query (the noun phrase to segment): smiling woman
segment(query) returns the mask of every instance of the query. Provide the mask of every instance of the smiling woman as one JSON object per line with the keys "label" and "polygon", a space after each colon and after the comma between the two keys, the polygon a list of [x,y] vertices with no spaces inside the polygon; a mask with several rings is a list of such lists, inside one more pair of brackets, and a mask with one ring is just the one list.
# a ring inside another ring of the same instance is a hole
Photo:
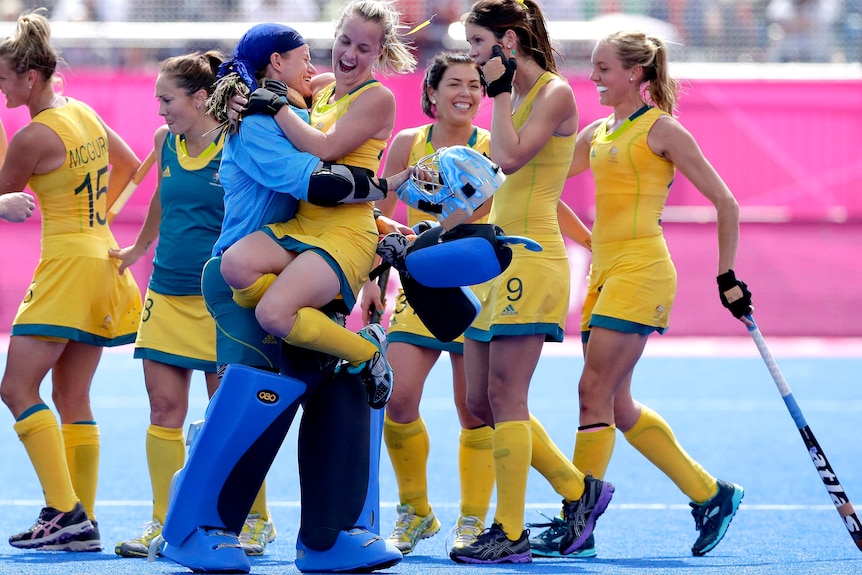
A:
{"label": "smiling woman", "polygon": [[[596,188],[596,216],[593,228],[593,259],[580,324],[586,362],[579,381],[580,418],[573,460],[604,476],[612,454],[617,428],[623,432],[627,441],[670,478],[689,499],[698,535],[690,551],[695,555],[707,554],[721,541],[743,497],[743,487],[713,477],[681,447],[667,422],[656,412],[634,400],[631,389],[633,374],[652,332],[665,333],[676,294],[677,274],[664,238],[661,219],[677,167],[715,207],[718,236],[717,285],[722,304],[746,325],[750,325],[751,295],[745,283],[737,280],[734,271],[739,234],[739,208],[731,191],[703,155],[692,135],[672,116],[676,107],[678,84],[669,74],[668,45],[659,37],[637,32],[615,32],[601,39],[593,49],[590,79],[596,87],[601,105],[613,108],[613,115],[591,122],[578,136],[569,175],[591,170]],[[552,537],[547,531],[538,537],[550,545]]]}

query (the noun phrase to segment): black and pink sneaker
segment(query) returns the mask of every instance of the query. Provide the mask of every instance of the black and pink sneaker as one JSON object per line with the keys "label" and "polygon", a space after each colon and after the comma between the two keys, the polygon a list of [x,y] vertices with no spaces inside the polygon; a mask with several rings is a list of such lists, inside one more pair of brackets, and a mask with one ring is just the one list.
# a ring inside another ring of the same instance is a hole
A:
{"label": "black and pink sneaker", "polygon": [[71,511],[63,512],[51,507],[43,508],[37,521],[29,530],[14,535],[9,538],[10,545],[17,548],[34,549],[64,544],[81,535],[94,531],[94,525],[89,519],[83,505],[79,501]]}

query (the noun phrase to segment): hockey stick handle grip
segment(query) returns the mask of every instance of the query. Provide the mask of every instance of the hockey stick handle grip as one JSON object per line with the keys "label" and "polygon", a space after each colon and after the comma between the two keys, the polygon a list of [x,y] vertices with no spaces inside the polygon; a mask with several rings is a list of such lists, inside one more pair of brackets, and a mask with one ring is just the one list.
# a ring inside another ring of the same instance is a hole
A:
{"label": "hockey stick handle grip", "polygon": [[756,323],[751,315],[745,316],[750,320],[751,325],[747,327],[763,360],[794,420],[799,430],[806,427],[807,423],[800,409],[793,396],[792,392],[781,371],[765,342],[765,341]]}
{"label": "hockey stick handle grip", "polygon": [[153,148],[137,169],[132,178],[123,190],[112,203],[108,208],[107,218],[109,223],[112,222],[134,193],[138,186],[143,180],[155,162],[155,151]]}

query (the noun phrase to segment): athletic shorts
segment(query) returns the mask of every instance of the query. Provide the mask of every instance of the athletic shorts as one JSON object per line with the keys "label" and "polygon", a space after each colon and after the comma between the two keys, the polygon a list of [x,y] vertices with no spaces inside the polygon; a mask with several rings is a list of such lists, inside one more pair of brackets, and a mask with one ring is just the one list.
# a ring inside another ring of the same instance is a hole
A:
{"label": "athletic shorts", "polygon": [[42,254],[29,287],[14,319],[11,336],[33,336],[61,340],[70,340],[98,346],[118,346],[134,342],[141,315],[141,297],[139,289],[130,271],[118,274],[120,260],[109,257],[107,250],[118,247],[112,236],[96,237],[79,234],[60,234],[42,238]]}
{"label": "athletic shorts", "polygon": [[563,242],[559,240],[559,245],[541,252],[532,252],[514,245],[512,263],[502,274],[474,289],[482,305],[480,314],[464,335],[478,341],[488,342],[499,336],[545,335],[545,341],[558,342],[563,340],[568,307],[570,287],[570,275],[568,259]]}
{"label": "athletic shorts", "polygon": [[339,278],[340,286],[340,295],[345,305],[345,313],[349,313],[355,304],[357,295],[366,281],[373,266],[378,238],[378,233],[370,206],[363,204],[344,205],[333,208],[320,208],[301,201],[299,210],[294,218],[286,222],[267,225],[263,230],[286,250],[300,253],[311,249],[324,258]]}
{"label": "athletic shorts", "polygon": [[135,343],[134,358],[146,359],[177,367],[214,373],[216,369],[216,329],[215,322],[208,310],[202,296],[191,295],[181,296],[168,296],[148,289],[145,297],[142,316]]}
{"label": "athletic shorts", "polygon": [[221,257],[214,257],[205,264],[202,275],[202,289],[207,308],[216,323],[216,361],[218,365],[237,364],[277,371],[281,364],[281,343],[279,339],[265,331],[258,322],[253,309],[242,308],[234,301],[232,291],[221,275],[220,268]]}
{"label": "athletic shorts", "polygon": [[664,333],[668,327],[670,314],[676,291],[677,275],[663,236],[592,245],[592,262],[586,298],[582,311],[580,327],[582,333],[595,326],[631,333],[639,333],[647,335],[653,331]]}

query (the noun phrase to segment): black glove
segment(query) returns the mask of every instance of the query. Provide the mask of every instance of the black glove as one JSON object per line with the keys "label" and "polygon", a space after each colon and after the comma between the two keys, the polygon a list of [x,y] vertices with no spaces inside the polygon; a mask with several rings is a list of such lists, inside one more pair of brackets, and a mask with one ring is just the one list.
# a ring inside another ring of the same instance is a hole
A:
{"label": "black glove", "polygon": [[286,97],[288,89],[286,84],[280,80],[269,78],[262,79],[260,87],[268,90],[280,96]]}
{"label": "black glove", "polygon": [[733,270],[732,270],[717,276],[717,281],[721,300],[724,307],[730,310],[733,315],[738,319],[753,312],[751,297],[751,293],[748,289],[745,283],[737,279]]}
{"label": "black glove", "polygon": [[499,57],[505,68],[504,74],[495,80],[488,82],[482,77],[486,84],[486,92],[488,96],[492,98],[501,93],[506,92],[512,93],[512,82],[517,65],[517,61],[513,58],[505,59],[502,50],[499,45],[495,45],[492,49],[492,55],[491,59]]}
{"label": "black glove", "polygon": [[[270,80],[266,80],[265,87],[258,87],[249,97],[244,115],[263,114],[275,116],[278,112],[287,102],[284,97],[286,93],[286,87],[282,82]],[[272,89],[284,88],[284,92],[280,94]]]}

